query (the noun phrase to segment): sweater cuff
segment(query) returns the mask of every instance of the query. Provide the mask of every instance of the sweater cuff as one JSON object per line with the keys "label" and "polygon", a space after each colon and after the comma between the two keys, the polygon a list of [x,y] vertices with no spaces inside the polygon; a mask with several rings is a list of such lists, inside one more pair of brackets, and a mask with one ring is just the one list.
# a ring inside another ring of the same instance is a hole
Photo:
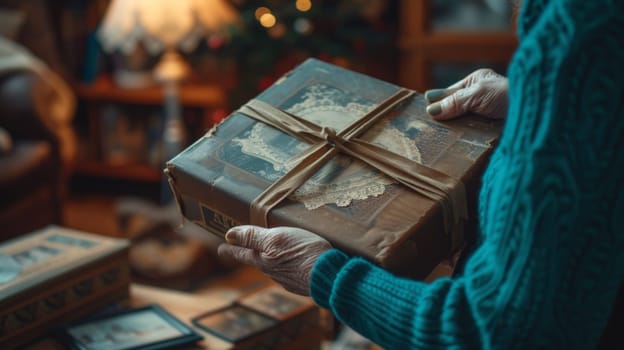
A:
{"label": "sweater cuff", "polygon": [[310,279],[310,292],[311,296],[317,305],[327,309],[331,308],[329,300],[332,292],[333,285],[338,273],[347,262],[349,258],[346,254],[336,249],[330,249],[321,255],[316,262],[313,267]]}

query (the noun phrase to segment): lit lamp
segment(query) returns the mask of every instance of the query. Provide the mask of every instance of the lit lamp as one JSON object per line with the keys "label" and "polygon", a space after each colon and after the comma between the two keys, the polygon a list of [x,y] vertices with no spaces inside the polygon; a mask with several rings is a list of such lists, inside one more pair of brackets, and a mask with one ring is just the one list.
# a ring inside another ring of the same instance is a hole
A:
{"label": "lit lamp", "polygon": [[[231,28],[239,22],[238,12],[224,0],[112,0],[98,32],[98,36],[104,50],[108,52],[113,52],[130,57],[138,49],[144,49],[148,55],[156,56],[162,54],[152,74],[165,88],[165,125],[163,139],[162,157],[166,160],[176,155],[186,143],[186,135],[177,94],[177,85],[190,74],[190,67],[178,51],[188,53],[195,49],[202,38],[214,36],[227,38]],[[146,79],[140,78],[140,74],[124,73],[131,78],[115,79],[127,87],[144,85]]]}
{"label": "lit lamp", "polygon": [[190,71],[188,65],[177,50],[188,53],[195,49],[202,38],[214,35],[222,37],[227,37],[230,28],[239,22],[238,12],[224,0],[112,0],[98,32],[98,36],[105,51],[110,52],[118,51],[122,55],[131,56],[137,49],[137,44],[142,43],[148,54],[155,56],[164,52],[155,69],[156,79],[167,81],[178,81],[186,77]]}

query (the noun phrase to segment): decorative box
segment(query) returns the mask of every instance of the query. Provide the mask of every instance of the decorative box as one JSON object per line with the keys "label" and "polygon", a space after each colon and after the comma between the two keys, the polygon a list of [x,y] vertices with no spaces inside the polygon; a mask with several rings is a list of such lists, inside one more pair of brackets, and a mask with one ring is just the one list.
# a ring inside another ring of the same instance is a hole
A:
{"label": "decorative box", "polygon": [[126,298],[129,293],[130,275],[128,265],[128,250],[129,244],[127,240],[101,236],[58,226],[50,226],[0,244],[0,258],[2,262],[0,277],[0,348],[4,349],[13,348],[41,336],[54,327],[81,317],[115,301]]}
{"label": "decorative box", "polygon": [[245,296],[222,308],[199,315],[192,320],[193,325],[198,329],[206,333],[208,343],[216,348],[220,347],[211,339],[215,337],[225,344],[225,348],[241,350],[245,349],[319,349],[324,335],[320,315],[320,309],[314,303],[311,298],[293,294],[285,290],[280,286],[270,286]]}

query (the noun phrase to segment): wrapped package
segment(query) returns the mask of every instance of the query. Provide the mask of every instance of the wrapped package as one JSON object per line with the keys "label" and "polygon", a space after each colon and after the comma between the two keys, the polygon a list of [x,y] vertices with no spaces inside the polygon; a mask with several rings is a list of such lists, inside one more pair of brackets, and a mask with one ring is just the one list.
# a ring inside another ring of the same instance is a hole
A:
{"label": "wrapped package", "polygon": [[166,173],[183,217],[213,233],[222,236],[232,226],[249,223],[264,226],[296,226],[312,231],[348,253],[365,257],[398,274],[419,278],[425,277],[439,262],[457,252],[474,233],[476,225],[476,199],[481,177],[495,141],[500,134],[501,124],[472,115],[445,122],[434,121],[426,113],[423,95],[381,80],[314,59],[308,59],[255,98],[231,114],[222,122],[167,163]]}

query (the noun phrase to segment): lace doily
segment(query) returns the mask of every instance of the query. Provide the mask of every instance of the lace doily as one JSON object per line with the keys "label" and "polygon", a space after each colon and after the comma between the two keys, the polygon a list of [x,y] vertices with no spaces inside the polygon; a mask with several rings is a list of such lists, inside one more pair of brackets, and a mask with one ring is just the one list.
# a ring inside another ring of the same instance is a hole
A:
{"label": "lace doily", "polygon": [[[353,200],[362,200],[385,193],[386,186],[393,183],[392,179],[358,161],[346,156],[338,155],[324,166],[302,186],[291,195],[290,199],[302,202],[307,209],[314,209],[329,204],[345,207],[351,204]],[[306,88],[299,101],[285,110],[320,125],[327,126],[340,130],[375,107],[372,103],[348,95],[339,89],[323,84],[315,84]],[[284,173],[292,168],[300,159],[291,156],[293,150],[282,150],[270,142],[282,133],[261,123],[256,123],[245,138],[236,138],[232,141],[239,144],[243,153],[262,159],[272,165],[275,171]],[[367,139],[371,142],[420,163],[421,154],[416,144],[388,121],[382,121],[367,131]],[[310,146],[302,142],[296,146],[295,153],[299,154]],[[345,96],[350,98],[345,102]]]}

